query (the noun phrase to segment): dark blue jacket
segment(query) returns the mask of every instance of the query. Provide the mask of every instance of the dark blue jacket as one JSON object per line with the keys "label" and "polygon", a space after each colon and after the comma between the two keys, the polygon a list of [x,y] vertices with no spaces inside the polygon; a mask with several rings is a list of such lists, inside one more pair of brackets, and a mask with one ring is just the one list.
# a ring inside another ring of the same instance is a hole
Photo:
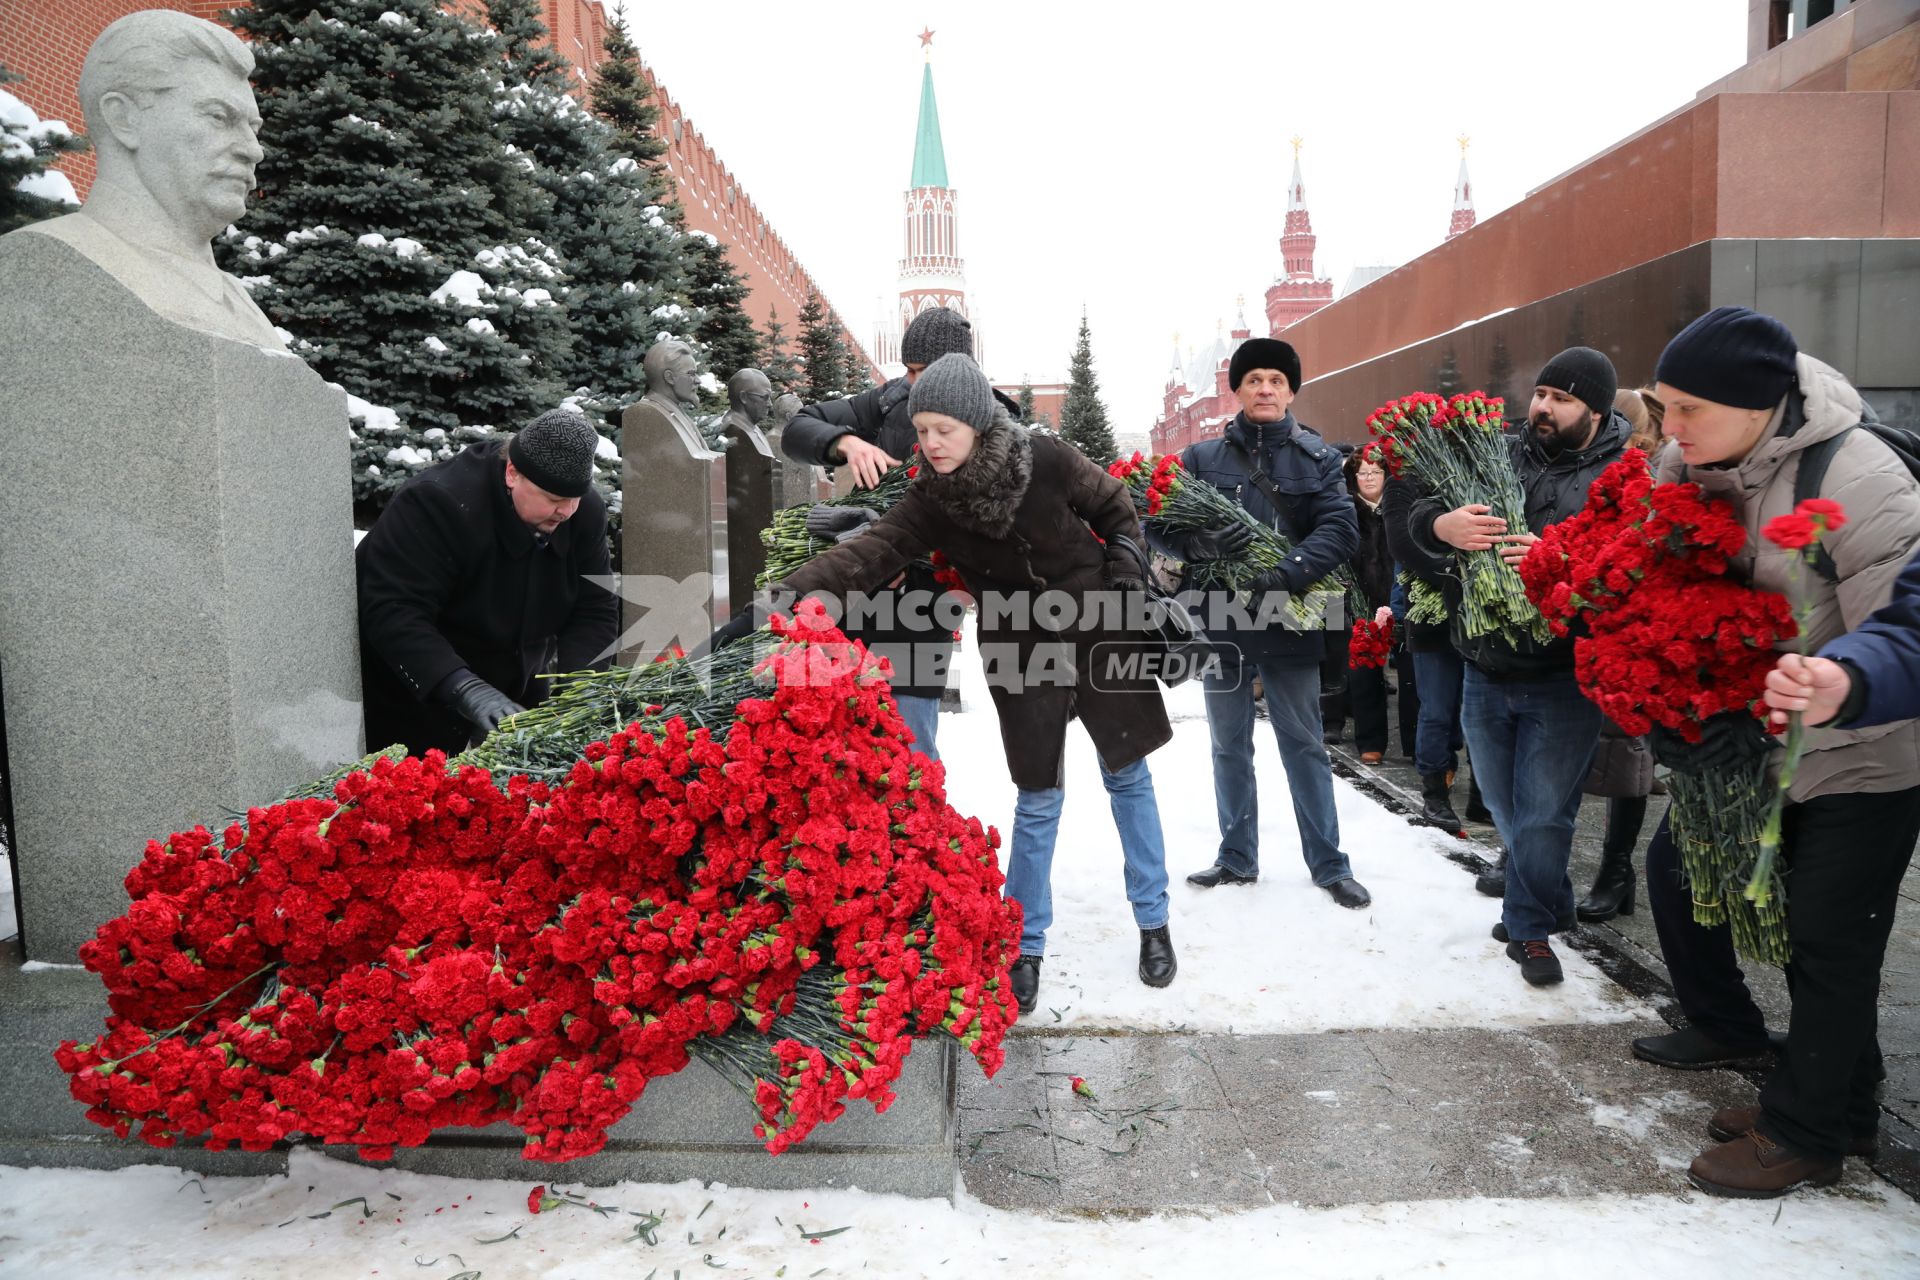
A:
{"label": "dark blue jacket", "polygon": [[[1289,592],[1296,593],[1324,579],[1353,555],[1360,541],[1357,516],[1343,476],[1341,453],[1312,429],[1297,423],[1290,413],[1276,424],[1254,425],[1241,413],[1228,426],[1222,438],[1193,443],[1181,456],[1182,467],[1191,478],[1206,481],[1241,505],[1256,519],[1286,536],[1295,548],[1281,568]],[[1248,661],[1319,662],[1324,650],[1323,632],[1270,627],[1255,631],[1230,628],[1208,630],[1215,643],[1237,647]],[[1280,513],[1253,481],[1238,452],[1228,447],[1228,440],[1236,441],[1261,463],[1288,508]],[[1149,538],[1161,552],[1184,561],[1187,537],[1168,531]]]}
{"label": "dark blue jacket", "polygon": [[1920,554],[1914,555],[1895,583],[1889,602],[1874,613],[1859,628],[1832,641],[1820,650],[1820,656],[1847,663],[1853,670],[1853,688],[1834,724],[1852,729],[1920,717]]}

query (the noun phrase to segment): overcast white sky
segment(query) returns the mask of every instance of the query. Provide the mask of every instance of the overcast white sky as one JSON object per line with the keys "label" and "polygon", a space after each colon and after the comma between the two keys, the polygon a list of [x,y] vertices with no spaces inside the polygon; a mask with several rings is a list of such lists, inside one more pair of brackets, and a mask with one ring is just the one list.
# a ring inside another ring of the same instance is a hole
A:
{"label": "overcast white sky", "polygon": [[1340,288],[1355,265],[1408,262],[1444,238],[1463,132],[1468,135],[1477,211],[1484,220],[1559,173],[1671,110],[1745,61],[1745,0],[1188,1],[1162,6],[973,0],[966,2],[627,3],[639,49],[853,326],[864,337],[897,294],[901,196],[909,179],[922,59],[916,32],[934,27],[933,65],[950,180],[959,194],[960,247],[996,381],[1063,379],[1083,304],[1090,320],[1096,371],[1117,432],[1145,432],[1158,412],[1176,330],[1184,346],[1209,343],[1242,292],[1255,333],[1264,333],[1263,293],[1281,266],[1279,246],[1293,134],[1305,138],[1303,163],[1321,270]]}

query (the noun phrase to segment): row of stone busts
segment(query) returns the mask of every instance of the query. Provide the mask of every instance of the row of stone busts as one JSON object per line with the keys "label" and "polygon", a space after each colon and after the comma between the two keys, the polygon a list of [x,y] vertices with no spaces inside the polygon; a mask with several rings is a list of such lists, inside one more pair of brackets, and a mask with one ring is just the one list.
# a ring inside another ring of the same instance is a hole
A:
{"label": "row of stone busts", "polygon": [[[712,587],[703,593],[702,610],[716,624],[751,597],[767,559],[760,537],[777,508],[816,501],[821,494],[818,469],[783,457],[777,439],[800,405],[797,396],[782,396],[777,411],[769,378],[759,369],[738,370],[728,381],[729,409],[718,421],[714,449],[686,406],[697,396],[697,366],[691,349],[674,339],[657,343],[645,357],[646,394],[622,415],[622,473],[621,568],[626,585],[657,582],[688,583],[709,574]],[[632,634],[651,606],[648,591],[623,588],[623,634]],[[621,653],[621,661],[643,660],[651,656],[634,651]],[[773,441],[760,428],[771,416]]]}

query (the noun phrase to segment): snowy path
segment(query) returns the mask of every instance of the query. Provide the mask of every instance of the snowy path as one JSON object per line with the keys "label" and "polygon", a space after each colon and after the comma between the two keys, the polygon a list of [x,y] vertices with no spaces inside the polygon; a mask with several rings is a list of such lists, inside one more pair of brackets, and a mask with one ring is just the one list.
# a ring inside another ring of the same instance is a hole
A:
{"label": "snowy path", "polygon": [[[593,1192],[612,1216],[569,1208],[529,1217],[526,1183],[485,1183],[364,1169],[296,1151],[288,1178],[200,1179],[153,1166],[111,1173],[0,1170],[0,1277],[21,1280],[66,1276],[332,1280],[371,1277],[486,1280],[602,1280],[606,1277],[926,1277],[1193,1276],[1201,1273],[1309,1277],[1485,1275],[1512,1269],[1518,1254],[1528,1273],[1598,1277],[1784,1275],[1902,1277],[1920,1272],[1920,1209],[1896,1192],[1803,1196],[1781,1204],[1744,1204],[1678,1196],[1604,1197],[1581,1200],[1438,1200],[1320,1210],[1282,1206],[1231,1214],[1100,1221],[1055,1219],[989,1208],[964,1196],[954,1205],[848,1192],[780,1192],[622,1185]],[[661,1215],[654,1245],[635,1237],[636,1212]],[[841,1230],[814,1243],[800,1235]]]}
{"label": "snowy path", "polygon": [[[1199,890],[1184,883],[1184,875],[1212,863],[1218,842],[1208,733],[1199,686],[1191,682],[1166,694],[1176,738],[1150,757],[1168,847],[1172,932],[1181,967],[1173,985],[1157,992],[1136,980],[1138,934],[1125,899],[1119,847],[1091,743],[1077,723],[1068,729],[1067,795],[1053,871],[1054,911],[1039,1007],[1023,1024],[1043,1027],[1258,1032],[1308,1032],[1365,1028],[1516,1027],[1650,1018],[1653,1010],[1620,989],[1571,948],[1557,948],[1568,977],[1559,988],[1529,989],[1488,931],[1499,916],[1499,903],[1474,893],[1471,880],[1440,854],[1440,834],[1410,824],[1335,777],[1342,843],[1375,904],[1359,913],[1339,908],[1308,879],[1272,729],[1263,719],[1255,724],[1256,771],[1261,793],[1262,879],[1252,886]],[[999,732],[977,659],[962,651],[966,712],[942,715],[939,742],[954,806],[1000,828],[1004,847],[1011,831],[1015,790],[1006,775]]]}

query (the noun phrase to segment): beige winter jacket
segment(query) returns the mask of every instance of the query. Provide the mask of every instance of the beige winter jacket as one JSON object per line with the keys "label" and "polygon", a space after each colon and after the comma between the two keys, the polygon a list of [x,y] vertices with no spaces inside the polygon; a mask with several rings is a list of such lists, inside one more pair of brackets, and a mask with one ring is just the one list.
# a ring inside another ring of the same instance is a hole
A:
{"label": "beige winter jacket", "polygon": [[[1656,462],[1659,481],[1692,480],[1707,494],[1729,502],[1747,525],[1748,542],[1731,571],[1761,589],[1781,592],[1800,605],[1810,598],[1813,610],[1805,631],[1809,652],[1851,629],[1889,600],[1892,585],[1920,542],[1920,486],[1888,448],[1865,431],[1848,431],[1825,476],[1819,496],[1839,502],[1846,509],[1847,525],[1823,540],[1839,572],[1837,585],[1807,566],[1792,570],[1798,554],[1766,542],[1759,533],[1765,523],[1792,510],[1800,456],[1807,447],[1847,430],[1862,419],[1862,401],[1856,390],[1834,369],[1804,353],[1798,356],[1798,389],[1775,415],[1768,433],[1743,461],[1731,467],[1686,467],[1676,447],[1665,447]],[[1920,785],[1920,721],[1907,720],[1860,730],[1812,729],[1789,796],[1793,802],[1830,794],[1887,792]]]}

